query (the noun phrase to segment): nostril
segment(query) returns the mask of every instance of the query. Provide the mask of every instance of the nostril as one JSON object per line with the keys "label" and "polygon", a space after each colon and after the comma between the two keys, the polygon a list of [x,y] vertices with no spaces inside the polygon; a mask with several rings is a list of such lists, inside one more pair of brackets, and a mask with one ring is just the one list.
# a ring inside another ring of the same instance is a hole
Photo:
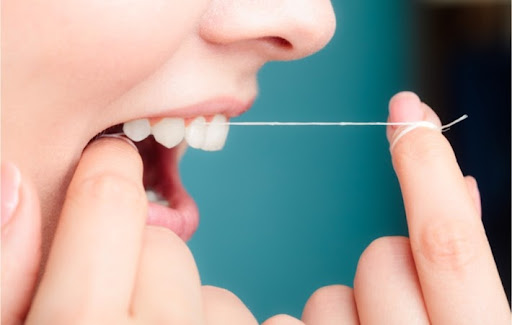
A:
{"label": "nostril", "polygon": [[285,38],[273,36],[268,36],[270,37],[264,37],[260,39],[273,45],[278,48],[280,48],[286,50],[291,50],[293,47],[292,43],[291,43],[287,40]]}

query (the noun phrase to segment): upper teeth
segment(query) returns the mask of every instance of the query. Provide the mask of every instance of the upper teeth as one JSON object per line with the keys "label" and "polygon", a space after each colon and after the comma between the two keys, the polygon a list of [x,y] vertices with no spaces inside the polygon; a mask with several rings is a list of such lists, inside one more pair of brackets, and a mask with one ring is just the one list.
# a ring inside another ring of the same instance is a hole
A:
{"label": "upper teeth", "polygon": [[183,140],[185,131],[185,124],[183,119],[179,118],[164,118],[156,124],[152,126],[151,130],[154,137],[156,141],[168,148],[171,148],[177,145]]}
{"label": "upper teeth", "polygon": [[202,116],[196,117],[186,128],[184,118],[164,118],[157,123],[151,126],[148,119],[140,119],[124,123],[123,130],[127,137],[135,141],[141,141],[152,133],[156,141],[168,148],[176,147],[184,138],[187,141],[188,145],[194,148],[210,151],[214,151],[222,149],[226,140],[229,129],[227,122],[227,118],[223,115],[217,113],[209,123],[206,123],[206,119]]}
{"label": "upper teeth", "polygon": [[140,119],[124,123],[123,127],[123,131],[128,137],[134,141],[140,141],[144,139],[151,134],[151,127],[148,119]]}
{"label": "upper teeth", "polygon": [[205,141],[207,125],[205,123],[206,121],[204,117],[200,116],[191,121],[191,122],[187,127],[184,135],[187,142],[190,147],[198,149],[202,148]]}
{"label": "upper teeth", "polygon": [[224,145],[229,129],[229,125],[226,124],[227,120],[224,115],[215,115],[210,123],[208,128],[206,128],[205,133],[207,133],[203,136],[204,140],[202,147],[203,150],[214,151],[221,150]]}

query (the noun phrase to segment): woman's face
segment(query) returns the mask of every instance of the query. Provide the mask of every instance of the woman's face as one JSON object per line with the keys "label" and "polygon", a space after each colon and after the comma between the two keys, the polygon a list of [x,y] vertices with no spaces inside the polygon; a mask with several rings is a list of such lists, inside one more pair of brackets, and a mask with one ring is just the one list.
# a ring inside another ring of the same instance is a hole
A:
{"label": "woman's face", "polygon": [[[68,183],[83,149],[94,136],[112,126],[139,119],[150,118],[153,125],[163,117],[183,118],[187,126],[195,117],[203,116],[208,120],[217,113],[230,118],[249,108],[257,93],[256,73],[267,61],[297,59],[318,51],[331,39],[335,28],[335,20],[330,1],[326,0],[118,0],[3,0],[2,6],[2,159],[16,162],[24,175],[35,183],[40,195],[43,217],[45,244],[51,239]],[[178,185],[169,186],[154,184],[175,209],[187,195],[170,195],[171,190],[181,191]],[[168,149],[151,143],[148,156],[173,156]],[[181,224],[181,236],[188,239],[195,228],[193,219],[190,226]],[[146,165],[154,161],[143,156]],[[185,209],[195,210],[189,203]]]}

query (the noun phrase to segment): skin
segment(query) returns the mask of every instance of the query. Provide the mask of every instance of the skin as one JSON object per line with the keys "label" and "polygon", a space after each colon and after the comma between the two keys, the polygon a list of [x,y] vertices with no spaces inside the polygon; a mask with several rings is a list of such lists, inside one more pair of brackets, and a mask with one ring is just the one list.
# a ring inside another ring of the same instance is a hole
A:
{"label": "skin", "polygon": [[[183,107],[224,93],[246,99],[256,94],[256,72],[266,61],[299,59],[322,48],[331,39],[335,23],[329,1],[167,1],[103,1],[67,0],[33,1],[5,0],[2,6],[2,324],[138,323],[255,324],[254,316],[236,296],[222,288],[202,287],[195,262],[185,243],[169,230],[145,225],[147,202],[143,191],[141,158],[126,140],[104,137],[85,147],[93,136],[108,126],[168,109]],[[479,216],[478,191],[474,179],[463,177],[446,140],[436,130],[418,129],[402,137],[392,150],[393,161],[403,192],[411,238],[386,238],[377,240],[363,253],[357,271],[354,290],[343,286],[326,287],[315,292],[305,305],[302,321],[315,325],[336,323],[357,324],[443,323],[452,324],[503,324],[510,321],[509,310]],[[413,94],[403,93],[391,100],[390,121],[425,119],[438,124],[437,116]],[[289,316],[277,314],[264,324],[302,324]],[[37,287],[41,264],[47,265]],[[398,130],[388,128],[390,140]]]}
{"label": "skin", "polygon": [[91,138],[108,127],[134,119],[153,116],[213,99],[226,96],[248,103],[257,95],[257,72],[267,61],[299,59],[318,51],[332,38],[336,20],[329,0],[274,1],[228,0],[149,0],[53,0],[42,2],[35,0],[4,0],[2,6],[2,158],[16,164],[24,174],[34,182],[41,199],[43,235],[43,255],[47,255],[68,185],[84,149]]}

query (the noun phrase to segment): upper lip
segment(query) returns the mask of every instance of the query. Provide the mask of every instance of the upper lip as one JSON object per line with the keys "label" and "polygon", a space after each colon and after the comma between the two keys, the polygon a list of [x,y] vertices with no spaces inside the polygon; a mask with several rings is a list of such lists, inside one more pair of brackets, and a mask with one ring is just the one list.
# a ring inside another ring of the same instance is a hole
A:
{"label": "upper lip", "polygon": [[[168,117],[189,118],[193,118],[199,116],[212,116],[216,114],[222,114],[229,118],[239,116],[249,109],[250,109],[254,101],[254,97],[248,100],[237,99],[232,96],[220,96],[218,97],[201,102],[177,108],[170,108],[152,111],[146,111],[146,115],[133,116],[126,120],[108,124],[104,125],[102,129],[98,129],[87,138],[90,139],[98,133],[111,127],[121,125],[126,122],[138,119],[156,119]],[[86,143],[84,143],[85,148]]]}
{"label": "upper lip", "polygon": [[246,111],[252,106],[254,99],[246,101],[239,100],[232,97],[226,97],[220,97],[202,102],[179,108],[173,108],[160,111],[145,117],[148,118],[155,118],[174,117],[189,118],[199,116],[211,116],[217,114],[222,114],[229,118],[235,117],[240,115]]}

